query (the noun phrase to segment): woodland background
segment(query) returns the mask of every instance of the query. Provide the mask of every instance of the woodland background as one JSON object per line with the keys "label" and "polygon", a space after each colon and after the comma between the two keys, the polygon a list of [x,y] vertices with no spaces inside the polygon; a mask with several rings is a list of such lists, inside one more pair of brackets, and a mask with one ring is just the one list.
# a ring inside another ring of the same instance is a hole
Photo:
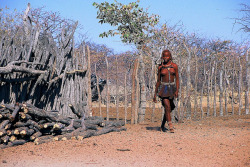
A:
{"label": "woodland background", "polygon": [[[177,107],[172,114],[176,121],[181,121],[185,119],[201,119],[208,116],[216,116],[249,114],[249,41],[240,44],[230,40],[210,39],[203,38],[198,34],[185,32],[182,25],[157,24],[157,16],[143,13],[147,24],[144,36],[143,41],[130,41],[129,37],[136,39],[131,35],[139,33],[135,32],[130,33],[128,38],[126,34],[120,34],[127,43],[133,43],[138,47],[133,51],[118,54],[114,54],[113,50],[103,45],[88,41],[87,35],[83,34],[76,37],[75,30],[82,27],[75,21],[62,18],[57,13],[45,11],[41,8],[31,10],[29,5],[24,13],[10,12],[6,9],[1,9],[0,34],[0,103],[6,103],[27,102],[46,110],[58,110],[63,115],[72,115],[69,104],[72,104],[76,109],[89,115],[99,115],[108,119],[123,119],[131,124],[145,121],[145,114],[152,122],[156,119],[154,115],[161,107],[160,103],[154,104],[152,100],[156,82],[156,74],[162,50],[168,49],[172,52],[173,60],[179,67],[180,83],[179,99],[177,103]],[[140,10],[136,3],[122,6],[122,11]],[[242,31],[249,33],[248,23],[245,25],[243,17],[235,21],[243,24]],[[242,12],[246,11],[249,21],[249,6],[242,5]],[[103,89],[96,85],[101,80],[105,80],[106,84]],[[102,36],[112,35],[116,32],[110,32]],[[107,4],[98,4],[103,6],[108,11]],[[106,12],[99,9],[99,13]],[[96,78],[92,76],[92,81],[91,74],[95,74]]]}

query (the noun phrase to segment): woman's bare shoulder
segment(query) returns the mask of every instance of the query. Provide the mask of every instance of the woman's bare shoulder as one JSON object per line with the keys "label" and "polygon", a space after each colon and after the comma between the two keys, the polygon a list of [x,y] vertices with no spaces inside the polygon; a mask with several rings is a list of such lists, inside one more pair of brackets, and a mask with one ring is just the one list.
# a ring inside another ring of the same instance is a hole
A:
{"label": "woman's bare shoulder", "polygon": [[172,66],[175,68],[178,68],[178,65],[172,62]]}

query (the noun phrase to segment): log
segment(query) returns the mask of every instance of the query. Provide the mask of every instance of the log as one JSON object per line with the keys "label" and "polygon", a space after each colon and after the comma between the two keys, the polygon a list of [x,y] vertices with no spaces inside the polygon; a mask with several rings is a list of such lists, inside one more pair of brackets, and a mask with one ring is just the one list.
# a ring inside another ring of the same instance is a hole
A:
{"label": "log", "polygon": [[22,145],[26,143],[28,141],[24,140],[15,140],[11,142],[12,144],[12,146]]}
{"label": "log", "polygon": [[23,122],[16,122],[14,125],[15,128],[23,127],[28,126],[28,124]]}
{"label": "log", "polygon": [[11,121],[7,120],[4,120],[0,125],[0,130],[5,128],[5,126]]}
{"label": "log", "polygon": [[45,123],[43,126],[43,128],[47,129],[48,128],[54,128],[52,127],[56,124],[53,122],[49,123]]}
{"label": "log", "polygon": [[92,130],[89,130],[85,131],[81,133],[81,132],[77,135],[77,139],[80,140],[84,140],[82,139],[87,138],[93,136],[94,136],[96,131]]}
{"label": "log", "polygon": [[56,123],[55,125],[54,123],[53,130],[60,130],[64,128],[66,126],[61,123]]}
{"label": "log", "polygon": [[31,141],[33,141],[37,138],[43,135],[42,134],[39,130],[38,132],[34,133],[30,138]]}
{"label": "log", "polygon": [[17,115],[21,108],[17,103],[15,106],[15,108],[11,115],[10,120],[12,122],[15,120]]}
{"label": "log", "polygon": [[0,107],[5,108],[11,111],[12,112],[13,112],[15,108],[14,104],[1,104]]}
{"label": "log", "polygon": [[5,130],[10,129],[12,124],[10,123],[8,123],[4,128]]}
{"label": "log", "polygon": [[20,118],[20,119],[24,121],[31,120],[33,118],[28,114],[26,112],[26,114],[23,112],[19,112]]}
{"label": "log", "polygon": [[79,119],[83,116],[83,112],[77,111],[75,109],[73,105],[71,104],[69,104],[69,106],[71,110]]}
{"label": "log", "polygon": [[126,128],[124,127],[120,128],[112,127],[106,127],[101,129],[95,133],[95,136],[100,136],[98,135],[106,134],[110,132],[115,132],[126,131]]}
{"label": "log", "polygon": [[7,144],[10,138],[10,137],[6,135],[6,136],[1,137],[1,143]]}
{"label": "log", "polygon": [[36,122],[32,120],[28,120],[26,123],[34,127],[38,130],[41,130],[41,126]]}
{"label": "log", "polygon": [[48,119],[55,122],[57,119],[58,114],[53,112],[47,112],[41,109],[37,108],[32,105],[28,104],[24,104],[26,105],[22,104],[24,105],[25,108],[27,105],[28,113],[28,114],[33,115],[33,116],[38,118],[41,119]]}
{"label": "log", "polygon": [[51,141],[53,141],[53,136],[51,135],[46,135],[48,136],[43,136],[39,137],[34,140],[35,145],[37,145]]}
{"label": "log", "polygon": [[5,129],[1,129],[0,132],[0,137],[1,137],[7,134],[6,130]]}
{"label": "log", "polygon": [[30,136],[35,133],[35,130],[33,129],[24,129],[20,131],[20,135],[23,137],[28,136]]}
{"label": "log", "polygon": [[12,130],[7,130],[6,133],[8,136],[14,135],[14,131]]}
{"label": "log", "polygon": [[25,132],[28,131],[29,128],[27,127],[18,127],[20,128],[16,128],[14,131],[14,135],[18,135],[22,133],[20,132],[23,131],[23,133],[27,133]]}
{"label": "log", "polygon": [[107,127],[121,127],[125,125],[125,121],[121,121],[123,120],[119,121],[105,121],[104,123],[106,128]]}
{"label": "log", "polygon": [[12,135],[9,140],[10,141],[12,142],[16,140],[16,136]]}

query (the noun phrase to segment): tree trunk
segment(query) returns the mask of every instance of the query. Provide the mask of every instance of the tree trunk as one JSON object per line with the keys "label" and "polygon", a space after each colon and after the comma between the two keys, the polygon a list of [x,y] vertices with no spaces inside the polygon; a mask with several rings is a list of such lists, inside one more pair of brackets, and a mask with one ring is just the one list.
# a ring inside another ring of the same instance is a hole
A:
{"label": "tree trunk", "polygon": [[132,83],[131,98],[131,123],[132,125],[135,121],[135,117],[136,99],[135,100],[136,96],[135,98],[136,94],[136,75],[138,63],[138,59],[136,59],[134,63],[134,66],[132,76]]}
{"label": "tree trunk", "polygon": [[140,95],[140,84],[138,76],[139,60],[137,62],[135,76],[136,87],[135,94],[135,100],[136,98],[135,105],[135,115],[134,113],[135,117],[135,122],[133,123],[137,124],[138,122],[139,111]]}
{"label": "tree trunk", "polygon": [[140,94],[138,101],[140,99],[139,103],[138,118],[138,122],[140,123],[144,122],[145,113],[146,109],[146,95],[147,91],[146,93],[145,77],[145,65],[143,60],[142,53],[140,53],[139,58],[140,65],[140,69],[139,80],[140,86],[139,90]]}

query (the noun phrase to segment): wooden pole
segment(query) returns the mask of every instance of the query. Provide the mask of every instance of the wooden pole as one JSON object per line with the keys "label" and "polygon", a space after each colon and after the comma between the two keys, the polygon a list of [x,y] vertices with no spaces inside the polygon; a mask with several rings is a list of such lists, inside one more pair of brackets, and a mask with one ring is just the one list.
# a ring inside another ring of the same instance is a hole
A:
{"label": "wooden pole", "polygon": [[238,88],[238,94],[239,102],[238,115],[241,115],[242,102],[241,97],[241,93],[242,89],[241,91],[242,77],[242,67],[240,59],[240,56],[239,59],[239,67],[240,67],[239,71],[239,75]]}
{"label": "wooden pole", "polygon": [[87,55],[88,67],[87,73],[88,77],[88,109],[87,116],[92,116],[92,97],[91,82],[91,65],[90,54],[90,50],[88,44],[87,46],[87,53],[88,57]]}
{"label": "wooden pole", "polygon": [[211,73],[211,65],[212,63],[210,59],[210,66],[208,71],[207,84],[207,113],[206,113],[208,117],[210,114],[210,89],[211,89],[210,85],[210,81],[211,77],[210,79]]}
{"label": "wooden pole", "polygon": [[214,96],[213,107],[214,112],[213,110],[213,115],[215,118],[217,114],[216,111],[217,113],[216,108],[216,99],[217,95],[216,97],[217,87],[217,82],[216,77],[217,79],[216,75],[217,77],[217,63],[215,59],[214,64],[215,64],[214,75],[214,94],[213,92]]}
{"label": "wooden pole", "polygon": [[119,93],[118,78],[118,59],[117,61],[118,57],[116,54],[116,101],[115,99],[116,107],[116,120],[119,120]]}
{"label": "wooden pole", "polygon": [[234,87],[235,77],[234,79],[235,73],[235,61],[233,61],[233,65],[232,76],[232,91],[231,89],[232,93],[231,99],[232,97],[231,101],[232,111],[232,115],[234,115]]}
{"label": "wooden pole", "polygon": [[106,113],[107,117],[106,115],[106,120],[109,121],[109,65],[108,61],[107,56],[105,56],[106,66],[106,81],[107,85],[106,94]]}
{"label": "wooden pole", "polygon": [[96,65],[95,63],[95,71],[97,86],[96,84],[97,88],[98,96],[99,112],[99,116],[102,117],[101,103],[101,97],[99,85],[99,78],[97,74]]}
{"label": "wooden pole", "polygon": [[204,91],[204,89],[206,81],[206,68],[204,60],[205,58],[203,55],[203,62],[202,60],[203,64],[203,68],[204,82],[203,81],[201,90],[200,101],[200,105],[201,115],[201,119],[203,119],[204,114],[203,105],[202,107],[202,102]]}
{"label": "wooden pole", "polygon": [[195,51],[195,81],[194,85],[195,83],[194,90],[194,117],[198,116],[197,115],[197,109],[198,105],[197,98],[197,93],[198,79],[198,66],[197,62],[198,64],[197,60],[198,62],[197,58],[197,54]]}
{"label": "wooden pole", "polygon": [[224,95],[225,109],[225,115],[228,115],[228,110],[227,101],[228,91],[228,87],[229,83],[227,83],[227,68],[225,68],[224,71],[224,84],[225,82],[224,87],[224,91],[225,89]]}
{"label": "wooden pole", "polygon": [[246,55],[246,85],[245,100],[245,113],[248,114],[249,114],[249,97],[250,81],[250,67],[249,54],[249,50],[248,48]]}
{"label": "wooden pole", "polygon": [[223,77],[224,67],[224,63],[223,61],[222,66],[220,70],[220,93],[219,97],[220,105],[220,116],[223,116],[223,108],[222,104],[223,100],[222,97],[223,99]]}
{"label": "wooden pole", "polygon": [[185,104],[186,106],[185,105],[186,111],[186,115],[187,119],[191,119],[191,89],[190,91],[191,85],[191,72],[190,67],[191,69],[190,65],[191,57],[191,53],[189,49],[184,42],[184,45],[188,53],[187,66],[187,80],[186,95],[187,96],[186,99],[187,99]]}
{"label": "wooden pole", "polygon": [[[179,70],[179,99],[178,103],[179,105],[178,109],[179,117],[179,121],[183,122],[182,121],[184,117],[183,104],[183,97],[182,92],[183,94],[182,87],[182,66]],[[181,56],[179,56],[179,63],[181,66],[182,61]]]}
{"label": "wooden pole", "polygon": [[[152,100],[153,99],[155,90],[155,86],[156,82],[155,82],[157,77],[155,65],[153,58],[151,61],[151,72],[150,81],[152,89],[150,92],[151,92],[151,98]],[[152,104],[151,107],[152,107],[151,122],[154,122],[155,112],[155,101],[154,103],[151,99],[151,104]]]}
{"label": "wooden pole", "polygon": [[126,73],[125,74],[124,80],[125,78],[124,83],[124,108],[125,120],[125,124],[127,124],[127,80],[126,82],[127,78]]}

